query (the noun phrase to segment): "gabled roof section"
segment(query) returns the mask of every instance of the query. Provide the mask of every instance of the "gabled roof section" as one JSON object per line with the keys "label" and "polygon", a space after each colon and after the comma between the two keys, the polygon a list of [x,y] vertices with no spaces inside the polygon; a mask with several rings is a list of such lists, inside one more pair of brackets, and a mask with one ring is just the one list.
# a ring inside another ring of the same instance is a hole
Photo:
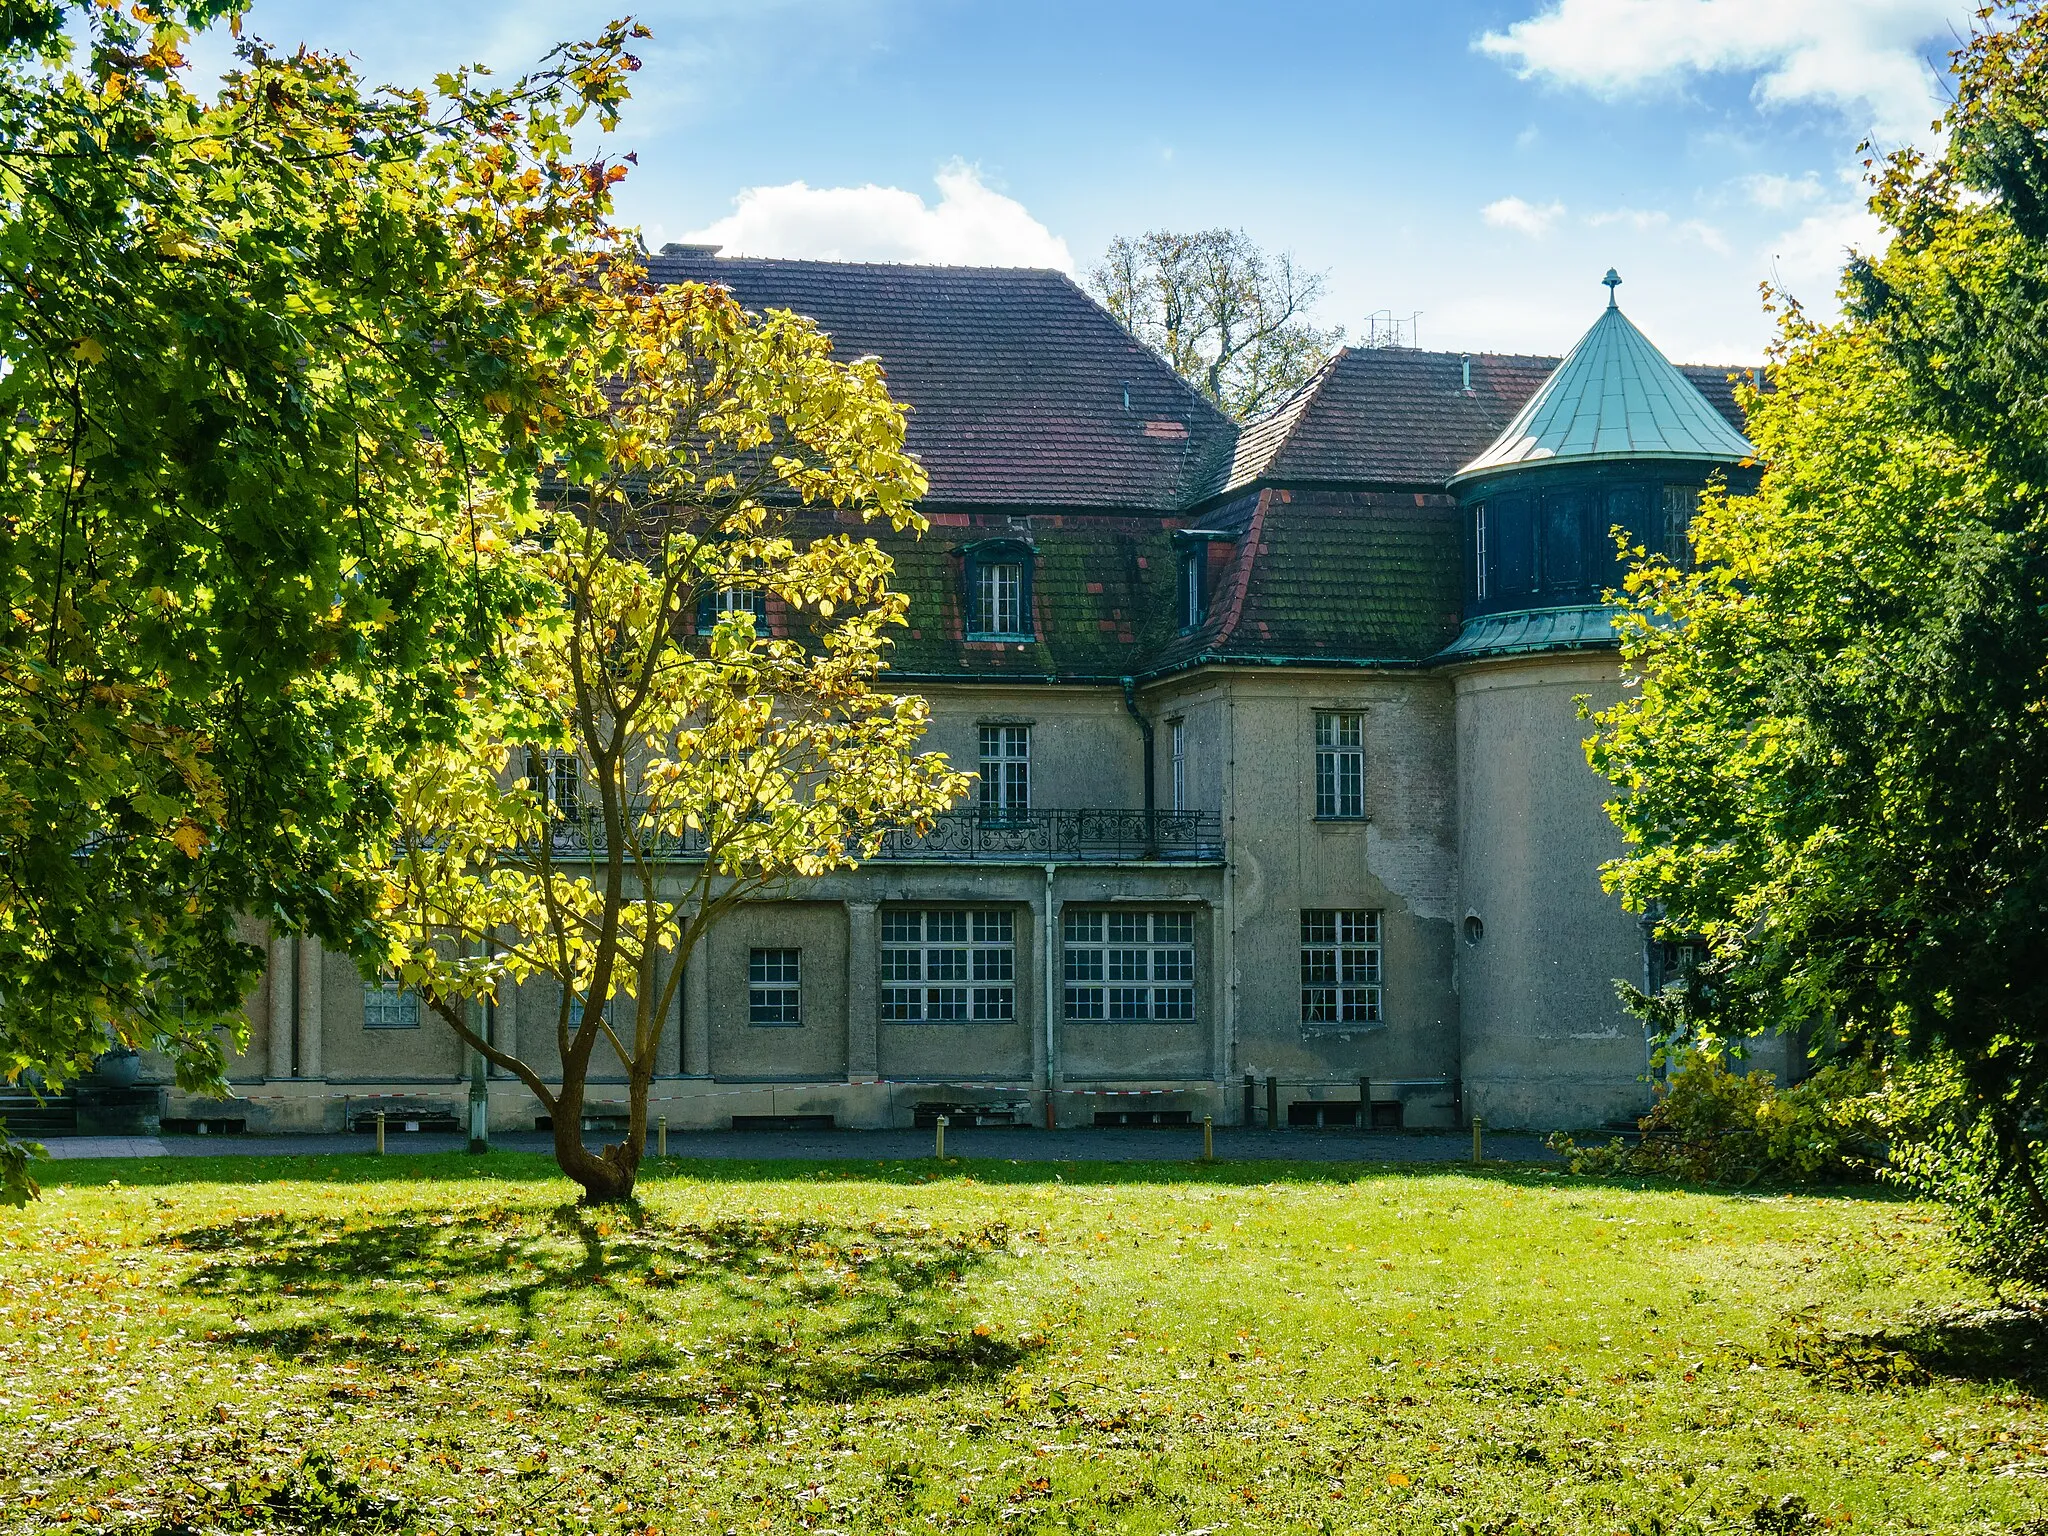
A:
{"label": "gabled roof section", "polygon": [[1494,438],[1554,370],[1555,359],[1504,354],[1433,352],[1402,348],[1342,349],[1285,404],[1242,428],[1228,472],[1211,494],[1231,494],[1256,481],[1289,484],[1338,483],[1440,487],[1463,463]]}
{"label": "gabled roof section", "polygon": [[1609,306],[1542,386],[1485,450],[1456,472],[1454,481],[1524,465],[1622,460],[1679,460],[1736,463],[1753,456],[1754,449],[1681,370],[1670,363],[1610,300]]}
{"label": "gabled roof section", "polygon": [[911,406],[907,440],[931,477],[927,506],[1167,511],[1179,508],[1215,477],[1235,435],[1235,425],[1059,271],[1016,268],[946,267],[717,257],[701,248],[647,258],[655,282],[697,281],[725,285],[748,310],[787,309],[812,317],[832,336],[838,357],[880,356],[894,397]]}

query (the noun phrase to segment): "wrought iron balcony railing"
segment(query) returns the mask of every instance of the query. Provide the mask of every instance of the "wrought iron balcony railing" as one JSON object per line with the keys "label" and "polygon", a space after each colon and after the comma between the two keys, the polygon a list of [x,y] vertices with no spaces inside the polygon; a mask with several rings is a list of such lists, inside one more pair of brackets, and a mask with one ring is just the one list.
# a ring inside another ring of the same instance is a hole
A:
{"label": "wrought iron balcony railing", "polygon": [[1224,857],[1220,817],[1214,812],[1079,809],[1034,811],[1001,816],[972,811],[939,815],[927,834],[891,833],[880,855],[881,859],[1001,861],[1118,861],[1123,860],[1216,861]]}
{"label": "wrought iron balcony railing", "polygon": [[[1066,862],[1109,862],[1143,860],[1214,863],[1224,857],[1220,818],[1215,812],[1108,809],[1043,810],[999,815],[974,810],[941,813],[923,835],[908,829],[886,833],[876,861]],[[555,822],[551,844],[554,857],[571,859],[605,853],[604,825],[592,811]],[[705,846],[702,833],[691,833],[679,843],[666,838],[658,856],[687,860],[700,856]]]}

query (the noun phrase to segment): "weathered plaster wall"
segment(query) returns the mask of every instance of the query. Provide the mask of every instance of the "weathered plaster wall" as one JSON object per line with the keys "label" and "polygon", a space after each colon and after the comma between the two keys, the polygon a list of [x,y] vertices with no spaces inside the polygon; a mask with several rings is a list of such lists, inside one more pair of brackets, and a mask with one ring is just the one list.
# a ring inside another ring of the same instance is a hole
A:
{"label": "weathered plaster wall", "polygon": [[[836,904],[792,900],[743,904],[713,928],[706,941],[708,982],[710,1065],[713,1076],[732,1079],[793,1080],[844,1079],[847,1070],[846,1001],[847,955],[846,912]],[[748,991],[749,950],[753,948],[795,948],[801,955],[802,1023],[796,1027],[749,1024]]]}
{"label": "weathered plaster wall", "polygon": [[1467,1110],[1499,1126],[1578,1127],[1632,1119],[1647,1107],[1645,1037],[1614,996],[1615,978],[1642,982],[1642,938],[1639,923],[1599,886],[1598,866],[1621,850],[1618,836],[1601,808],[1610,788],[1587,766],[1581,744],[1590,729],[1578,716],[1575,697],[1585,694],[1597,708],[1618,698],[1621,687],[1611,653],[1508,660],[1462,668],[1455,682],[1463,918],[1478,918],[1484,935],[1457,943]]}
{"label": "weathered plaster wall", "polygon": [[[1408,1122],[1420,1125],[1450,1123],[1452,1108],[1449,1080],[1457,1074],[1457,1005],[1452,983],[1452,898],[1456,877],[1455,806],[1450,790],[1453,737],[1450,686],[1430,675],[1319,670],[1247,669],[1218,675],[1213,709],[1198,694],[1187,698],[1188,719],[1213,725],[1191,747],[1219,762],[1227,851],[1232,865],[1234,1049],[1223,1075],[1271,1074],[1301,1082],[1280,1097],[1310,1098],[1309,1082],[1352,1087],[1361,1074],[1388,1086],[1405,1079]],[[1384,1026],[1347,1032],[1304,1028],[1300,1001],[1300,917],[1306,908],[1377,909],[1383,913]],[[1366,820],[1360,822],[1316,821],[1314,716],[1320,709],[1364,712]]]}

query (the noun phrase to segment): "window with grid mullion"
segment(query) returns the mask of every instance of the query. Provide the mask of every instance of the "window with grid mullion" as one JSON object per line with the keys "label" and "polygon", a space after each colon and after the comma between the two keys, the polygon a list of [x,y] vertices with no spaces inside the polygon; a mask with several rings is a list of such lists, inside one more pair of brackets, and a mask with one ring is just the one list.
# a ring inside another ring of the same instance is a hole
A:
{"label": "window with grid mullion", "polygon": [[1301,1014],[1303,1023],[1339,1026],[1373,1024],[1383,1022],[1381,913],[1375,910],[1340,910],[1316,909],[1302,911],[1300,960]]}
{"label": "window with grid mullion", "polygon": [[883,918],[881,1018],[890,1022],[1005,1022],[1014,1018],[1014,927],[1012,914],[1004,910],[892,909]]}
{"label": "window with grid mullion", "polygon": [[800,951],[795,949],[753,949],[749,958],[749,1021],[751,1025],[801,1027]]}
{"label": "window with grid mullion", "polygon": [[1194,1019],[1193,916],[1184,912],[1127,912],[1079,909],[1064,914],[1064,1013],[1071,1021],[1146,1022],[1185,1022]]}
{"label": "window with grid mullion", "polygon": [[1320,819],[1362,819],[1364,815],[1364,792],[1363,714],[1352,712],[1318,712],[1315,716],[1315,776],[1316,816]]}

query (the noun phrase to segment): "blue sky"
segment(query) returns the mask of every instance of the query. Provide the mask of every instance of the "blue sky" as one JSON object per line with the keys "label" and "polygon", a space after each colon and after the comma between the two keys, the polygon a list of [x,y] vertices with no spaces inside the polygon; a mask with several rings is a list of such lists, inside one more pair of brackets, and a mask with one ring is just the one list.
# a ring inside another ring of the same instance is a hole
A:
{"label": "blue sky", "polygon": [[[1321,318],[1356,332],[1374,310],[1413,315],[1424,347],[1558,352],[1598,313],[1604,269],[1620,268],[1622,305],[1674,359],[1739,363],[1759,358],[1770,331],[1756,288],[1773,275],[1812,307],[1828,311],[1843,247],[1874,240],[1855,178],[1858,140],[1926,142],[1943,86],[1937,70],[1968,24],[1969,0],[1272,0],[1256,7],[1202,0],[655,0],[635,12],[655,30],[617,146],[640,155],[621,205],[650,241],[710,237],[749,254],[1058,265],[1083,272],[1115,234],[1228,223],[1329,276]],[[266,39],[347,49],[373,78],[425,82],[438,69],[475,59],[514,72],[559,38],[594,31],[623,1],[256,0],[249,28]]]}

